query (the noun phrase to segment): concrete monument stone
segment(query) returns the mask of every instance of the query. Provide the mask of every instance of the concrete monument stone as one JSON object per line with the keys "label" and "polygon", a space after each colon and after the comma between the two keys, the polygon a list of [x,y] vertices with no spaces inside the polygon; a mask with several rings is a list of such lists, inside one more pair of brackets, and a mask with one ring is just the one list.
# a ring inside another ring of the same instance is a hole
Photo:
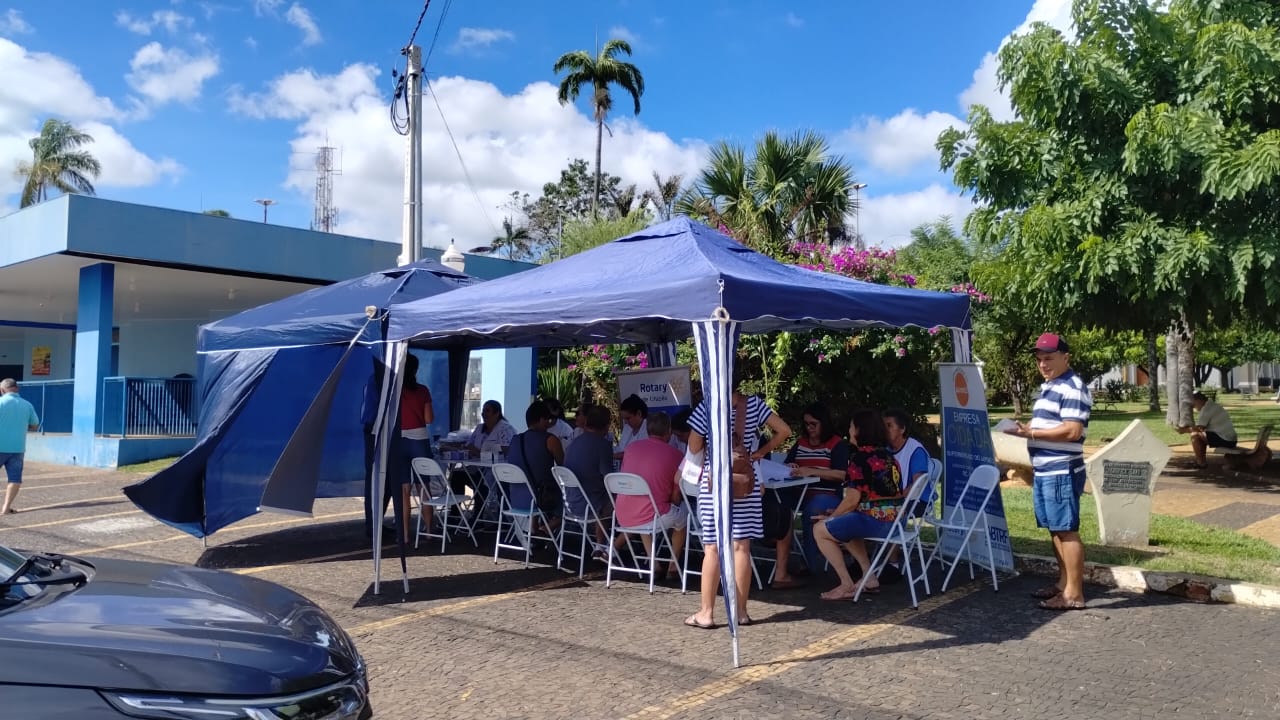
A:
{"label": "concrete monument stone", "polygon": [[1151,509],[1155,483],[1171,456],[1171,450],[1139,420],[1134,420],[1119,436],[1088,458],[1086,465],[1087,476],[1097,508],[1101,544],[1112,546],[1143,547],[1148,546]]}

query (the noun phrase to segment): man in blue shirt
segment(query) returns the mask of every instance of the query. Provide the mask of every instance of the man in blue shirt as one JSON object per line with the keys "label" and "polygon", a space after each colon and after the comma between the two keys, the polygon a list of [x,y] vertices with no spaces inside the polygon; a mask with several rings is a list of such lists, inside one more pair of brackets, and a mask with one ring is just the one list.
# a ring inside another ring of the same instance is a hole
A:
{"label": "man in blue shirt", "polygon": [[8,482],[0,515],[16,512],[12,505],[21,487],[27,431],[35,431],[40,423],[33,406],[19,395],[18,385],[14,379],[5,379],[0,382],[0,466],[6,470]]}
{"label": "man in blue shirt", "polygon": [[1070,367],[1069,345],[1057,334],[1045,333],[1039,337],[1033,349],[1038,369],[1045,381],[1034,407],[1030,424],[1019,424],[1008,432],[1028,439],[1028,451],[1034,469],[1033,502],[1037,524],[1050,532],[1059,566],[1058,582],[1034,592],[1034,596],[1042,599],[1041,608],[1052,610],[1076,610],[1085,608],[1083,591],[1084,549],[1079,533],[1080,501],[1085,482],[1083,447],[1092,401],[1087,385]]}

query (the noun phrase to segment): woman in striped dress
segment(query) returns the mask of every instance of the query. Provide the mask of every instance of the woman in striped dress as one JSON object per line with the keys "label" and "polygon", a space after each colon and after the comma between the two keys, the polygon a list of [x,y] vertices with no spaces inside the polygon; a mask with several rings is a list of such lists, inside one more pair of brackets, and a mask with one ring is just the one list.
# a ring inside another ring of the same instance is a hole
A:
{"label": "woman in striped dress", "polygon": [[[742,438],[734,438],[749,451],[753,462],[766,456],[791,436],[791,428],[759,397],[743,395],[739,389],[739,380],[735,372],[731,420],[731,428],[742,428]],[[735,563],[739,625],[748,625],[752,623],[746,608],[751,579],[750,541],[763,537],[762,490],[757,481],[755,488],[745,497],[733,499],[731,534]],[[714,613],[720,578],[714,506],[710,483],[705,480],[701,483],[698,501],[698,516],[701,527],[704,555],[701,579],[701,605],[699,611],[685,619],[685,625],[707,629],[715,628]],[[689,453],[696,454],[705,450],[711,426],[710,410],[708,400],[703,400],[690,417]],[[761,445],[760,430],[767,426],[771,433],[767,442]],[[709,477],[709,459],[704,466],[704,477]],[[730,482],[729,478],[714,478],[715,482]],[[738,423],[738,413],[745,419]]]}

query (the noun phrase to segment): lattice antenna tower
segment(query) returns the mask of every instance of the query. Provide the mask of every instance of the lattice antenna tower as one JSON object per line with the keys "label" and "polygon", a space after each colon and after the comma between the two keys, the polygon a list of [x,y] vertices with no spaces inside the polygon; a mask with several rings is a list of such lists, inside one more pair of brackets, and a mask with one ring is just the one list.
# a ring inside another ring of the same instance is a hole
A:
{"label": "lattice antenna tower", "polygon": [[335,148],[327,145],[319,148],[315,156],[316,183],[312,229],[324,232],[334,232],[337,227],[339,211],[334,204],[333,183],[333,175],[340,175],[342,171],[335,163]]}

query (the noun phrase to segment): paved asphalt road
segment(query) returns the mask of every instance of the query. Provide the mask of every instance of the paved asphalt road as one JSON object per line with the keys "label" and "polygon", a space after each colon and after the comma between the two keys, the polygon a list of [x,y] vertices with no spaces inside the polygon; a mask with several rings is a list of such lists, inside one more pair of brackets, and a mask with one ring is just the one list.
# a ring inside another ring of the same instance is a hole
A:
{"label": "paved asphalt road", "polygon": [[219,567],[282,583],[316,600],[352,632],[369,663],[378,718],[1073,718],[1280,718],[1280,612],[1092,590],[1089,610],[1060,614],[1039,610],[1026,593],[1042,584],[1038,578],[1005,578],[997,594],[986,583],[961,584],[911,610],[901,583],[868,601],[827,603],[815,596],[831,582],[821,577],[800,590],[754,593],[751,614],[759,623],[740,632],[744,669],[731,670],[727,630],[702,631],[680,625],[697,603],[668,583],[651,596],[641,584],[627,580],[606,589],[597,574],[581,581],[541,562],[528,570],[508,558],[494,565],[490,549],[457,544],[444,557],[422,549],[409,558],[411,593],[402,598],[395,559],[389,561],[382,596],[371,594],[371,564],[360,534],[361,510],[357,499],[320,501],[315,520],[260,514],[214,536],[208,547],[139,513],[119,492],[135,476],[29,464],[17,514],[0,518],[0,543],[13,547]]}

